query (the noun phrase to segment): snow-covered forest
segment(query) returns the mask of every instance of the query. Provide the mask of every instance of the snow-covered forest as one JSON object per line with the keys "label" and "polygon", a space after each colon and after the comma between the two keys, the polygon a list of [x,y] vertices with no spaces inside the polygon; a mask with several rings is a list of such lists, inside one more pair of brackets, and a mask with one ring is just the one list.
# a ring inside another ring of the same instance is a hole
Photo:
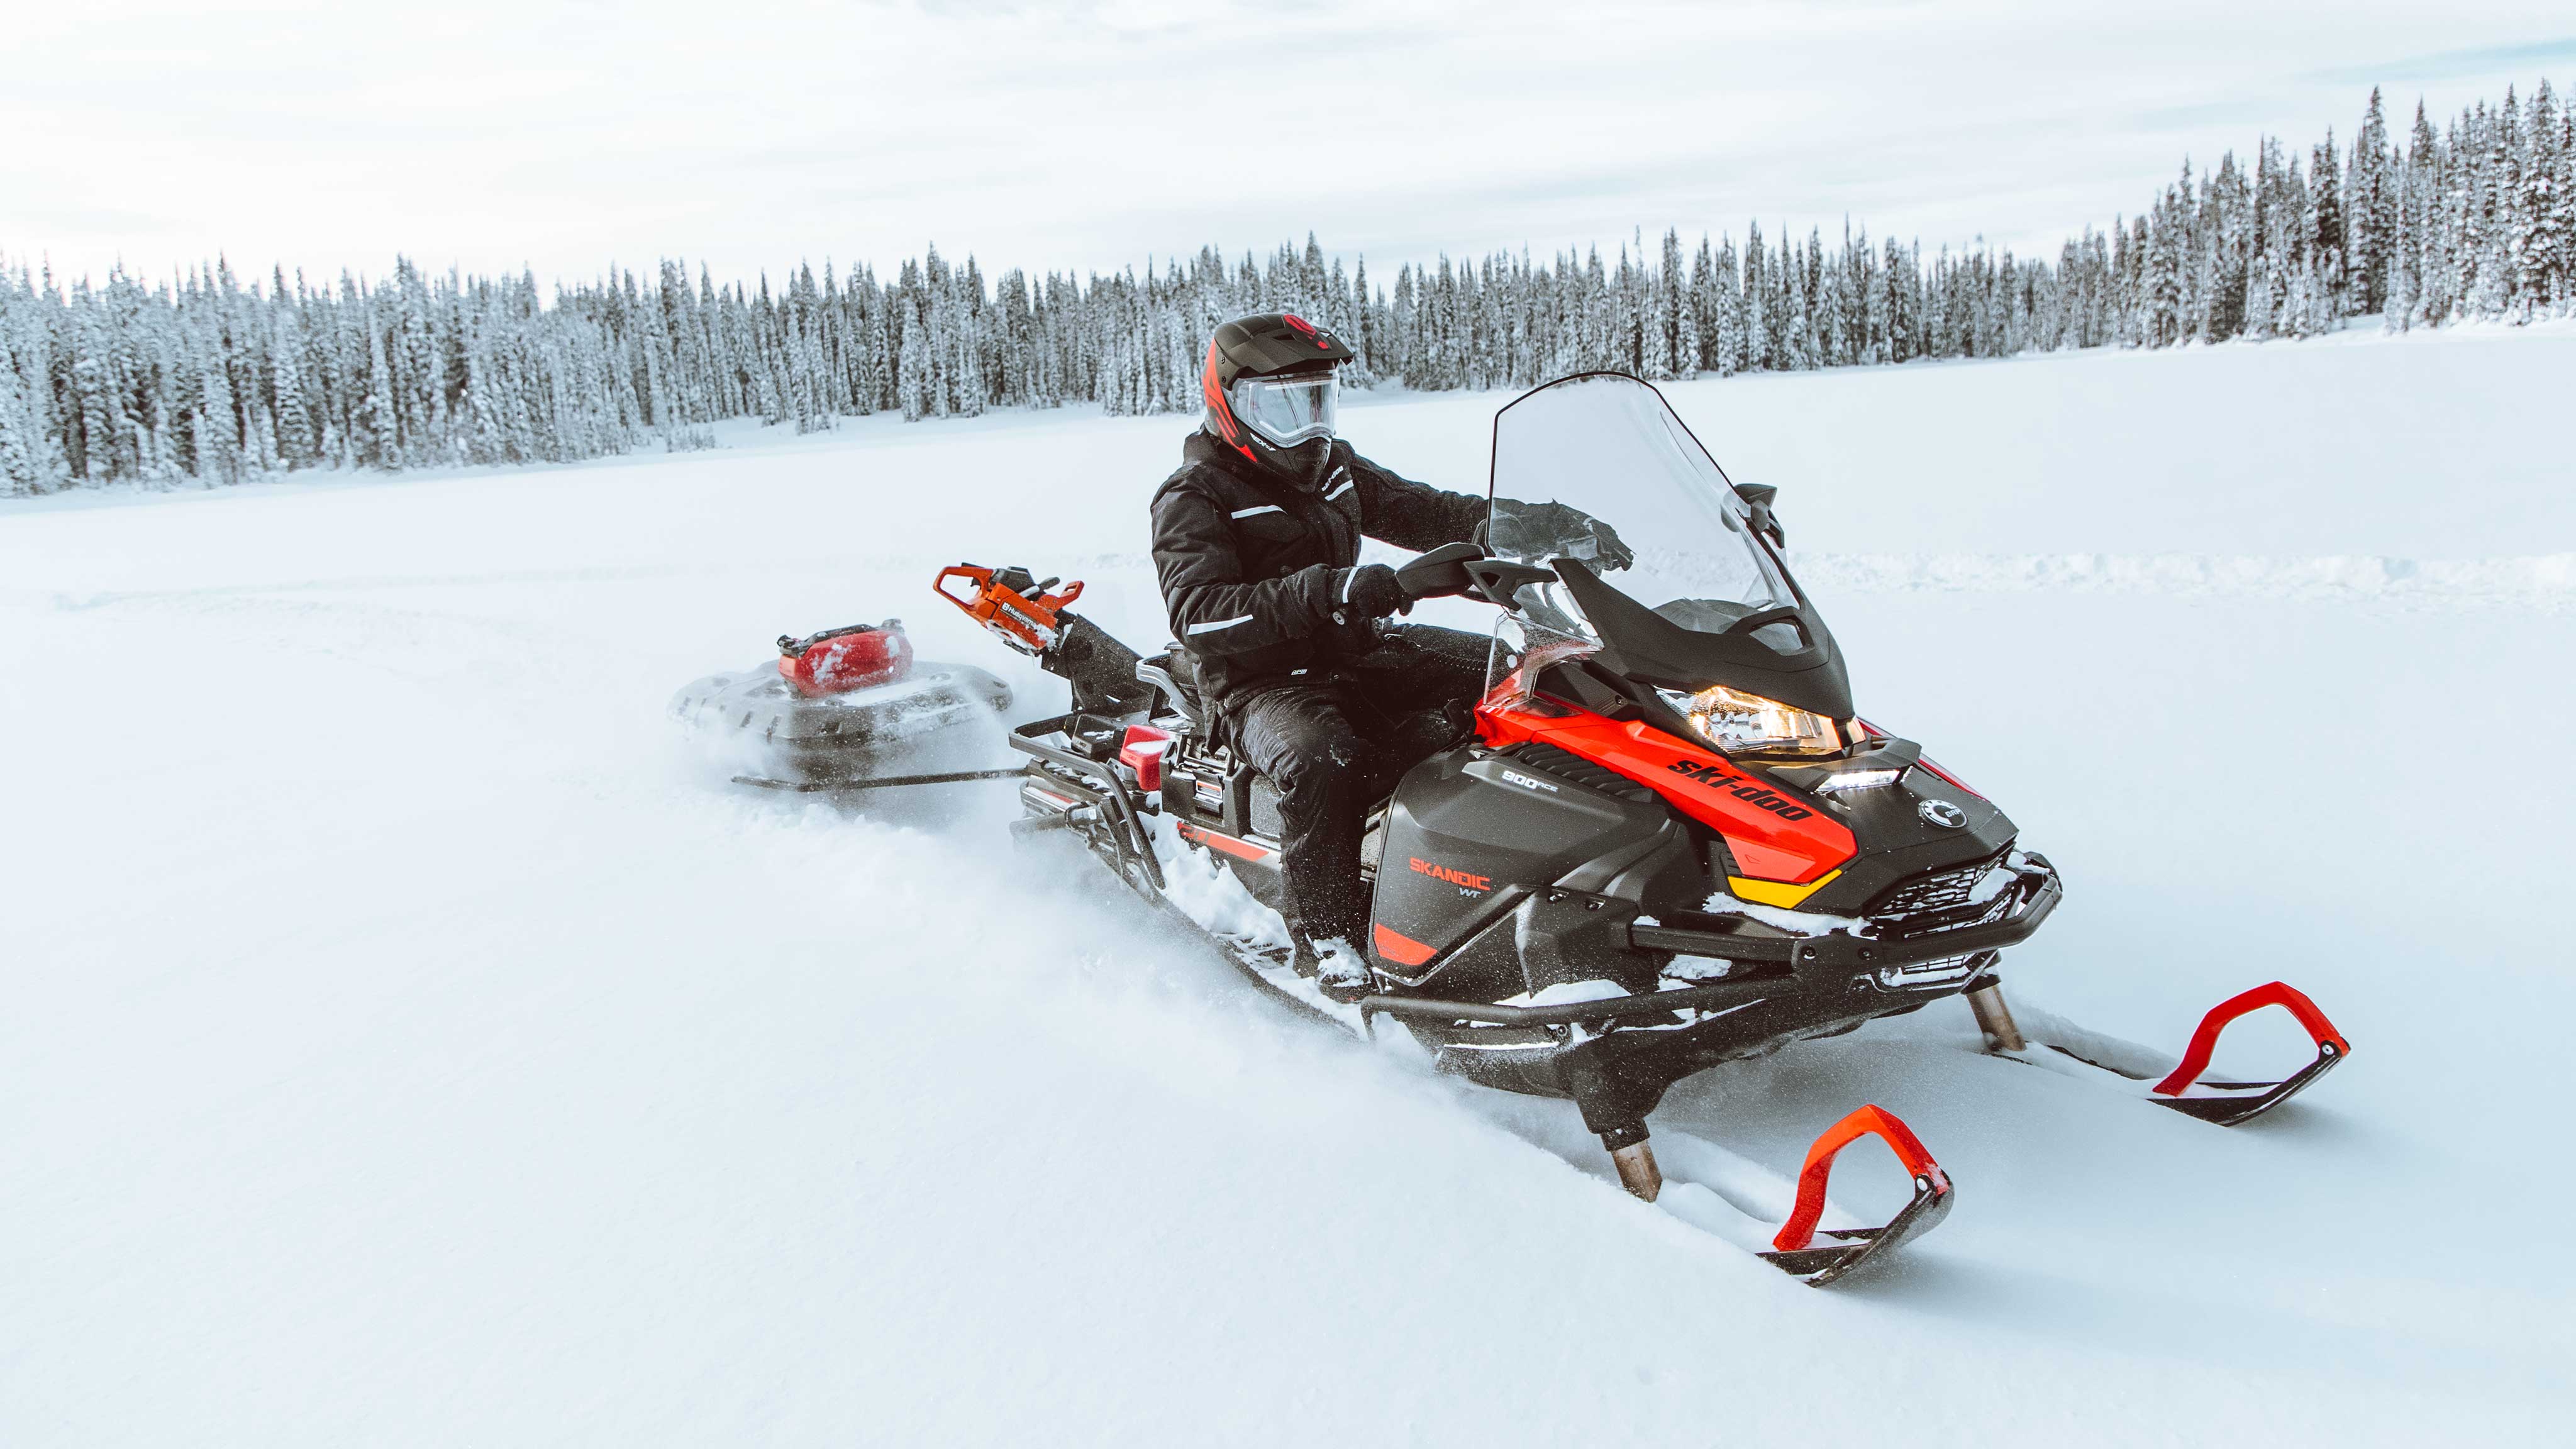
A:
{"label": "snow-covered forest", "polygon": [[1871,239],[1869,232],[1680,239],[1534,261],[1527,253],[1399,268],[1390,286],[1307,245],[1229,264],[1216,250],[1107,276],[986,272],[930,253],[882,278],[869,266],[724,285],[678,261],[544,294],[534,277],[432,276],[399,259],[388,278],[314,284],[278,269],[246,283],[225,261],[150,285],[124,272],[63,284],[43,265],[0,268],[0,497],[125,481],[214,483],[315,466],[381,469],[566,460],[711,443],[705,424],[745,416],[812,430],[842,415],[898,410],[909,419],[1085,401],[1122,414],[1196,408],[1198,366],[1209,329],[1231,314],[1287,308],[1327,321],[1357,346],[1356,382],[1393,379],[1420,390],[1520,385],[1581,368],[1618,368],[1657,378],[2315,334],[2370,315],[2392,330],[2472,319],[2522,321],[2576,311],[2576,116],[2543,81],[2530,97],[2470,107],[2437,132],[2419,103],[2408,135],[2391,135],[2376,90],[2348,152],[2330,135],[2301,153],[2266,138],[2252,156],[2182,173],[2138,215],[2067,241],[2054,259]]}

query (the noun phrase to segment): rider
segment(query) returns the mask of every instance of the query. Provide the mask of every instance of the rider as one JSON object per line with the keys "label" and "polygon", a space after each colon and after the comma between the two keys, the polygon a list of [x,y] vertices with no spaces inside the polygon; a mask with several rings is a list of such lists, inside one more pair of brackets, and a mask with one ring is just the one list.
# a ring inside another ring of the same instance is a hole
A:
{"label": "rider", "polygon": [[[1372,987],[1361,935],[1369,912],[1358,857],[1367,808],[1406,768],[1465,733],[1468,702],[1483,689],[1487,644],[1481,635],[1381,622],[1411,604],[1390,566],[1358,561],[1361,535],[1417,551],[1484,538],[1488,501],[1412,482],[1359,456],[1335,435],[1336,369],[1353,355],[1334,334],[1290,313],[1241,317],[1216,329],[1203,369],[1204,423],[1184,442],[1182,466],[1152,496],[1153,546],[1162,595],[1199,687],[1245,760],[1279,789],[1284,907],[1300,970],[1337,998],[1354,1000]],[[1607,528],[1562,505],[1538,505],[1546,531],[1582,534],[1623,559],[1626,551]]]}

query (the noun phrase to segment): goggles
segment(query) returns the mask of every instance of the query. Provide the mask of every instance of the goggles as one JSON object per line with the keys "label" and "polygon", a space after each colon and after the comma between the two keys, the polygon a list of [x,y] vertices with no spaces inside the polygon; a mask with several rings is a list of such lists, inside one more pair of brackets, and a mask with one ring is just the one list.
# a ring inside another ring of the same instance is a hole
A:
{"label": "goggles", "polygon": [[1237,379],[1227,394],[1234,416],[1275,447],[1287,448],[1311,439],[1332,437],[1335,433],[1337,380],[1331,371]]}

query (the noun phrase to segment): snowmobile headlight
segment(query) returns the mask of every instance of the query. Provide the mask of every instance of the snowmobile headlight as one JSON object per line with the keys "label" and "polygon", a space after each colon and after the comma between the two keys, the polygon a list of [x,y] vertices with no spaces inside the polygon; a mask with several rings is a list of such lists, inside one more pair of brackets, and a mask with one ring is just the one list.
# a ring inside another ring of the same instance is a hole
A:
{"label": "snowmobile headlight", "polygon": [[1694,732],[1719,751],[1730,754],[1816,756],[1840,753],[1848,744],[1833,719],[1722,685],[1713,685],[1691,694],[1659,689],[1665,701],[1682,714]]}
{"label": "snowmobile headlight", "polygon": [[1872,768],[1838,772],[1813,787],[1817,793],[1831,793],[1878,788],[1894,784],[1902,775],[1903,770],[1892,768]]}

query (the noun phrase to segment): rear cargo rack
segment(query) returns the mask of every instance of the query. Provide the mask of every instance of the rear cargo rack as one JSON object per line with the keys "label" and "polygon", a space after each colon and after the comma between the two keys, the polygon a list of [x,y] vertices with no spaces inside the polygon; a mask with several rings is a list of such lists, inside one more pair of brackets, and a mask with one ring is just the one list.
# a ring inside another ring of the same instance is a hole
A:
{"label": "rear cargo rack", "polygon": [[1117,772],[1114,754],[1109,760],[1095,760],[1048,743],[1044,737],[1066,733],[1082,716],[1078,712],[1032,721],[1010,731],[1009,746],[1045,762],[1058,773],[1075,777],[1103,811],[1106,840],[1114,851],[1122,876],[1128,876],[1131,866],[1158,894],[1166,884],[1135,794]]}

